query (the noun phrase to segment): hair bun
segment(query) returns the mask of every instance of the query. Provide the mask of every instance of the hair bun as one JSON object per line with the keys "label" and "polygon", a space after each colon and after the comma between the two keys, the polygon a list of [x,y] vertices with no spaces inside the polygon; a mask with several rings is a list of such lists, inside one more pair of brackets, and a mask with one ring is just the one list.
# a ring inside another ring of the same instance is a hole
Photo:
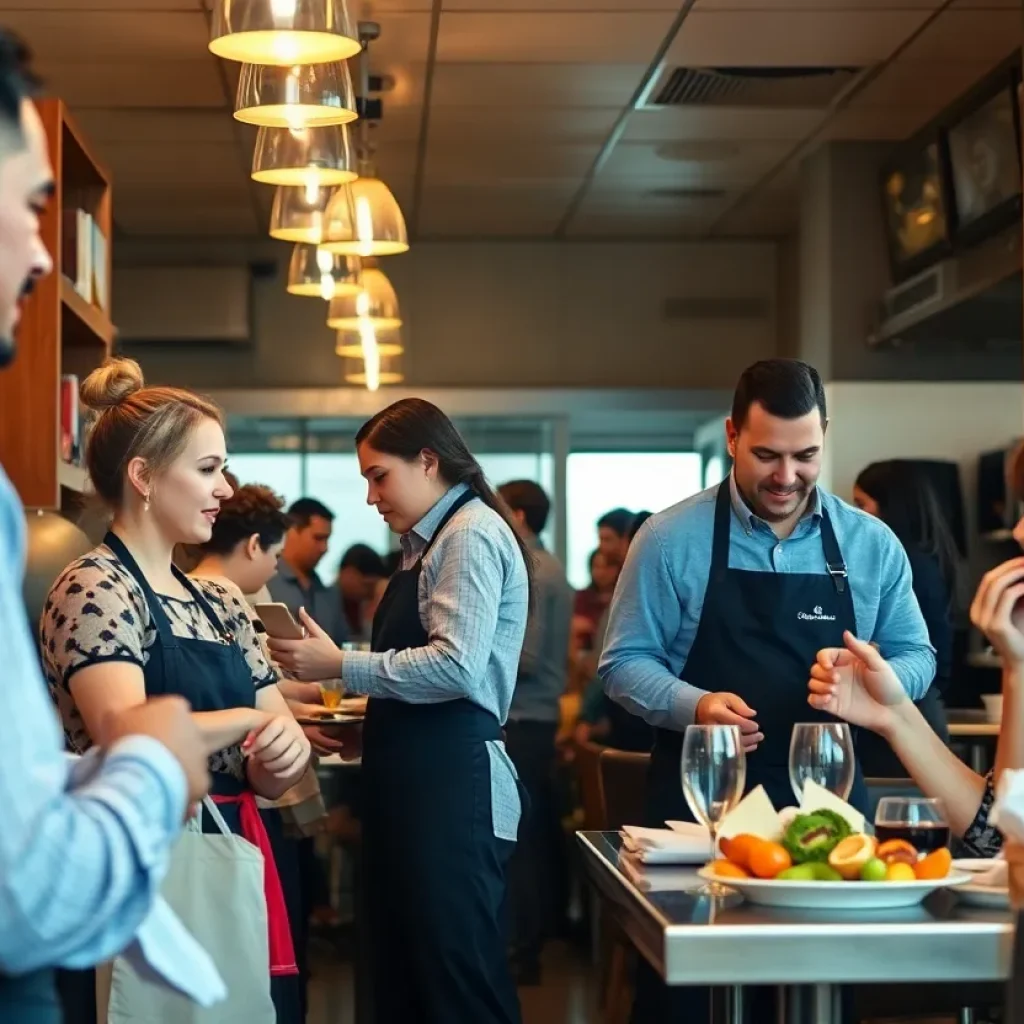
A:
{"label": "hair bun", "polygon": [[118,406],[144,387],[144,377],[140,366],[136,361],[124,358],[113,358],[107,360],[104,364],[89,374],[81,385],[80,394],[83,404],[97,412]]}

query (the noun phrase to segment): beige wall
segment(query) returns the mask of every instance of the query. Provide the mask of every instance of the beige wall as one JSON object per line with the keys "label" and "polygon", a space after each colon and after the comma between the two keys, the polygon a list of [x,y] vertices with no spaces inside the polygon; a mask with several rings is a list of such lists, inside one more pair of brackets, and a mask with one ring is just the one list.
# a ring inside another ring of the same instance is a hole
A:
{"label": "beige wall", "polygon": [[826,387],[830,421],[823,478],[830,489],[848,501],[856,475],[870,462],[890,458],[922,458],[949,459],[960,463],[970,539],[974,537],[976,460],[983,451],[997,449],[1024,434],[1024,390],[1018,380],[1003,383],[875,382],[833,382]]}
{"label": "beige wall", "polygon": [[[408,382],[415,387],[592,387],[731,388],[747,363],[776,353],[776,248],[770,243],[646,244],[423,243],[406,254],[380,263],[397,288],[404,315]],[[287,296],[280,276],[290,250],[282,245],[272,250],[278,260],[278,278],[254,279],[252,345],[241,348],[128,346],[129,353],[141,359],[151,380],[206,388],[329,386],[339,381],[340,362],[333,353],[333,337],[323,324],[325,309],[321,300]],[[665,313],[670,300],[752,300],[761,307],[750,315],[723,316],[720,310],[689,309],[680,317]],[[173,261],[172,250],[121,247],[120,262],[159,264]]]}

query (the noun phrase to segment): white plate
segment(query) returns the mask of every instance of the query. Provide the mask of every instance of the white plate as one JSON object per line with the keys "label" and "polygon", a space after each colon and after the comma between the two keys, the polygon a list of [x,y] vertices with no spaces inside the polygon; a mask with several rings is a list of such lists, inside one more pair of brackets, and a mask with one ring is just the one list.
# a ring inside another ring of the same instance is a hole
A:
{"label": "white plate", "polygon": [[956,887],[956,897],[966,905],[980,908],[1006,910],[1010,909],[1008,887],[991,887],[972,882]]}
{"label": "white plate", "polygon": [[739,892],[751,903],[767,906],[796,909],[849,910],[887,909],[913,906],[938,889],[962,885],[970,881],[971,876],[962,872],[952,872],[944,879],[932,881],[919,880],[903,882],[847,882],[787,881],[717,877],[706,865],[698,874],[707,881],[719,882]]}

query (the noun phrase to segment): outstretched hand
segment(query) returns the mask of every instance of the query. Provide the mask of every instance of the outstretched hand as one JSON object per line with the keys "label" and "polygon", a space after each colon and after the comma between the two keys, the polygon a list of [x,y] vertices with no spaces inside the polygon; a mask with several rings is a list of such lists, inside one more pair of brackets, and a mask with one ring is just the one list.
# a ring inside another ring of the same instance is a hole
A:
{"label": "outstretched hand", "polygon": [[342,653],[330,637],[302,607],[299,612],[299,619],[307,634],[303,639],[293,640],[268,637],[267,644],[275,659],[293,678],[303,681],[315,681],[334,678],[341,676]]}

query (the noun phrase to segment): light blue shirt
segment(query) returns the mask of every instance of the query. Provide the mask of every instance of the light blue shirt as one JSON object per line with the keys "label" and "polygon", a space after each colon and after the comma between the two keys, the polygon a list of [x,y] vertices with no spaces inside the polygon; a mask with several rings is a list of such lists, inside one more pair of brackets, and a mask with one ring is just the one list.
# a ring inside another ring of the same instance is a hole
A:
{"label": "light blue shirt", "polygon": [[21,506],[5,474],[0,468],[0,656],[5,670],[0,690],[0,745],[5,759],[0,775],[0,973],[17,974],[52,965],[79,968],[94,965],[127,947],[153,904],[168,867],[171,848],[181,828],[186,806],[186,780],[179,764],[163,746],[149,737],[128,737],[106,750],[78,760],[63,753],[61,731],[41,673],[39,658],[27,621],[22,593],[25,552],[24,519]]}
{"label": "light blue shirt", "polygon": [[[707,692],[679,679],[696,636],[710,570],[717,485],[653,516],[644,524],[630,548],[612,603],[607,637],[599,668],[607,695],[654,726],[681,730],[693,722],[697,701]],[[912,586],[912,572],[903,546],[884,523],[817,488],[809,510],[788,539],[779,540],[769,525],[751,512],[730,480],[732,495],[729,566],[747,571],[826,574],[820,527],[822,508],[827,509],[848,571],[858,637],[876,643],[914,700],[925,695],[935,674],[936,660]],[[720,689],[729,691],[729,681],[723,678]]]}
{"label": "light blue shirt", "polygon": [[[436,703],[466,698],[492,713],[502,725],[507,720],[515,688],[521,650],[527,623],[529,597],[526,567],[511,527],[482,501],[471,501],[457,511],[424,558],[418,593],[420,618],[429,638],[426,646],[398,651],[344,653],[342,675],[347,692],[400,700],[410,703]],[[502,742],[489,741],[494,835],[513,841],[517,838],[520,806],[515,770]],[[467,488],[462,484],[450,489],[401,540],[403,570],[413,567],[448,511]]]}

